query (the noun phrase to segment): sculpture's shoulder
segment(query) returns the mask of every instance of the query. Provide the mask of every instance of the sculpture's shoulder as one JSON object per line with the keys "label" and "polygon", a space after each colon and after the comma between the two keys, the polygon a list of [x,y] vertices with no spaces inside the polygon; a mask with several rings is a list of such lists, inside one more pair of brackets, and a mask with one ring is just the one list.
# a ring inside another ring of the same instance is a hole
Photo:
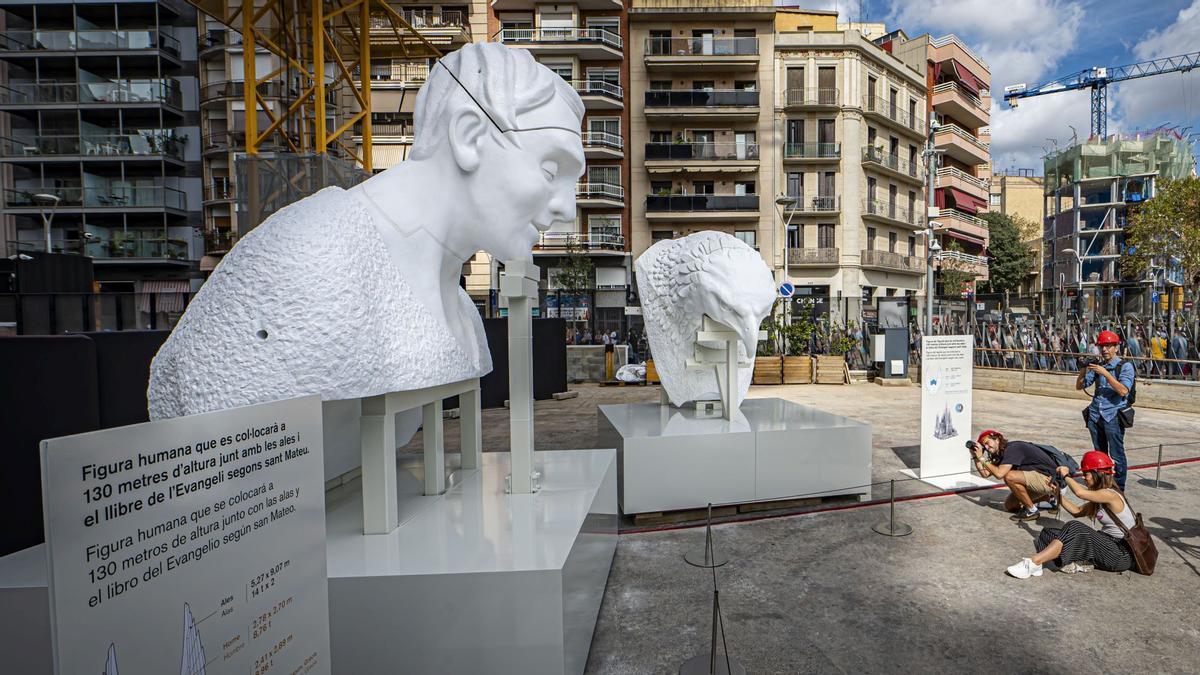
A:
{"label": "sculpture's shoulder", "polygon": [[350,192],[336,187],[329,187],[287,206],[273,214],[248,233],[230,253],[243,255],[268,255],[278,258],[282,248],[299,260],[311,257],[350,251],[369,242],[372,246],[381,248],[383,244],[369,214]]}

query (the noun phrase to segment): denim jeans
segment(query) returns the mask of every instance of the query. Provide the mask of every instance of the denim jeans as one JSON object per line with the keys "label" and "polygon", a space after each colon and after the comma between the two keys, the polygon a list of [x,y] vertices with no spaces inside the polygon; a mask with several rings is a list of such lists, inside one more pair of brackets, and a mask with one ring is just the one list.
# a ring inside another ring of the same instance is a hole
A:
{"label": "denim jeans", "polygon": [[1101,417],[1090,417],[1087,425],[1095,449],[1104,452],[1110,456],[1115,466],[1115,481],[1120,489],[1124,492],[1128,465],[1125,452],[1124,435],[1124,429],[1120,426],[1118,418],[1114,415],[1111,420],[1106,420]]}

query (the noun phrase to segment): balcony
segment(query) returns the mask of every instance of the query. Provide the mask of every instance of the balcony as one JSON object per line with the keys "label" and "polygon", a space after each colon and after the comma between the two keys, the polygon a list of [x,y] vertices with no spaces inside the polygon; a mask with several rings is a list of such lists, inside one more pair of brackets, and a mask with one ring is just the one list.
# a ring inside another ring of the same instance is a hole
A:
{"label": "balcony", "polygon": [[953,59],[968,67],[973,75],[985,86],[990,86],[990,73],[988,64],[953,34],[930,39],[929,44],[931,49],[927,59],[931,62],[937,64]]}
{"label": "balcony", "polygon": [[645,143],[645,162],[647,170],[653,174],[673,173],[683,171],[754,171],[758,169],[760,156],[759,145],[755,143],[722,142],[720,143],[688,142],[678,143]]}
{"label": "balcony", "polygon": [[623,157],[623,139],[621,135],[608,132],[594,131],[590,131],[582,133],[582,139],[585,157],[589,159],[610,159]]}
{"label": "balcony", "polygon": [[897,225],[912,228],[919,228],[924,226],[923,219],[918,218],[919,214],[911,212],[906,208],[891,202],[874,199],[866,199],[864,203],[862,218],[868,220],[873,220],[890,225]]}
{"label": "balcony", "polygon": [[220,230],[215,229],[206,231],[204,236],[205,246],[205,253],[210,255],[214,254],[218,255],[226,253],[232,248],[237,241],[238,237],[237,233],[227,230]]}
{"label": "balcony", "polygon": [[756,70],[759,63],[759,47],[757,37],[732,37],[728,38],[706,37],[649,37],[644,42],[644,62],[647,69],[702,69],[708,72],[721,71]]}
{"label": "balcony", "polygon": [[936,259],[944,266],[970,273],[978,279],[988,279],[988,257],[968,254],[960,251],[943,251],[935,255]]}
{"label": "balcony", "polygon": [[236,199],[236,195],[233,184],[228,178],[222,178],[218,179],[214,179],[209,183],[204,185],[203,194],[203,200],[206,204],[211,202],[226,201],[231,201]]}
{"label": "balcony", "polygon": [[577,80],[570,83],[579,94],[587,109],[596,110],[618,110],[623,108],[623,88],[619,85],[603,80]]}
{"label": "balcony", "polygon": [[[217,102],[223,102],[230,99],[242,100],[244,93],[244,81],[225,80],[206,84],[200,88],[200,101],[202,105]],[[278,81],[260,82],[257,86],[258,94],[265,98],[280,98],[283,93],[282,83]]]}
{"label": "balcony", "polygon": [[789,143],[784,145],[784,151],[783,158],[785,162],[803,162],[807,163],[834,162],[840,160],[841,154],[840,143]]}
{"label": "balcony", "polygon": [[785,108],[791,110],[810,110],[833,109],[840,107],[840,91],[835,88],[792,88],[786,90],[785,99]]}
{"label": "balcony", "polygon": [[817,196],[806,198],[795,195],[787,195],[792,201],[783,208],[788,212],[800,215],[824,215],[840,213],[840,199],[835,196]]}
{"label": "balcony", "polygon": [[966,123],[972,127],[988,126],[990,119],[990,113],[988,107],[977,97],[966,89],[953,82],[947,82],[935,86],[932,91],[932,104],[935,111]]}
{"label": "balcony", "polygon": [[68,160],[73,162],[82,159],[119,158],[135,160],[139,159],[159,161],[165,158],[183,162],[185,142],[169,131],[147,131],[139,133],[77,136],[73,135],[46,135],[21,138],[0,138],[0,158],[24,161],[39,161]]}
{"label": "balcony", "polygon": [[30,209],[39,212],[46,208],[41,200],[35,199],[35,195],[49,194],[60,198],[56,208],[58,212],[85,209],[119,209],[123,211],[138,209],[186,211],[186,194],[179,190],[165,187],[133,187],[121,186],[81,188],[77,187],[67,188],[51,186],[5,189],[3,203],[6,209]]}
{"label": "balcony", "polygon": [[901,109],[899,105],[889,103],[882,97],[868,95],[863,97],[863,112],[868,118],[872,118],[909,135],[918,137],[923,141],[925,137],[925,121],[917,116],[913,116]]}
{"label": "balcony", "polygon": [[668,117],[676,119],[701,118],[708,120],[753,120],[758,118],[760,92],[753,90],[654,90],[645,92],[644,99],[646,117]]}
{"label": "balcony", "polygon": [[[403,9],[394,7],[421,37],[437,47],[458,46],[471,41],[470,22],[465,12],[457,10]],[[368,19],[372,44],[387,45],[398,45],[396,32],[387,14],[374,14]],[[399,31],[405,43],[411,45],[417,41]]]}
{"label": "balcony", "polygon": [[908,256],[892,252],[876,250],[861,250],[860,264],[862,268],[879,270],[887,272],[895,272],[919,275],[926,274],[926,263],[922,258],[914,256]]}
{"label": "balcony", "polygon": [[564,252],[573,249],[582,250],[590,252],[623,252],[625,247],[624,235],[594,232],[585,234],[566,232],[546,232],[541,234],[539,241],[535,248],[535,252]]}
{"label": "balcony", "polygon": [[759,195],[656,195],[647,197],[646,202],[647,220],[723,221],[738,220],[758,220]]}
{"label": "balcony", "polygon": [[577,182],[576,193],[577,205],[583,208],[594,207],[620,207],[624,205],[624,191],[622,186],[618,184],[599,182]]}
{"label": "balcony", "polygon": [[947,124],[938,126],[934,135],[934,143],[936,148],[944,150],[947,155],[969,166],[990,163],[990,150],[989,145],[981,141],[969,132],[956,125]]}
{"label": "balcony", "polygon": [[988,232],[987,223],[980,218],[952,209],[943,208],[939,210],[939,214],[936,221],[940,226],[936,229],[940,232],[949,229],[951,236],[979,246],[986,246],[988,239]]}
{"label": "balcony", "polygon": [[863,148],[862,160],[864,168],[880,168],[884,174],[900,179],[915,185],[924,185],[924,177],[921,172],[920,163],[915,163],[893,154],[885,152],[879,148]]}
{"label": "balcony", "polygon": [[182,106],[182,97],[179,82],[172,78],[157,79],[128,79],[79,83],[41,83],[13,82],[0,86],[0,106],[8,109],[35,108],[58,105],[71,107],[82,106],[120,105],[134,107],[138,104],[166,105],[178,109]]}
{"label": "balcony", "polygon": [[[386,139],[391,142],[412,143],[415,139],[415,128],[413,124],[405,123],[372,123],[371,128],[372,140],[379,140]],[[354,125],[352,137],[361,140],[363,128],[361,122]]]}
{"label": "balcony", "polygon": [[180,54],[180,42],[170,35],[154,29],[139,30],[88,30],[74,31],[68,30],[6,31],[0,34],[0,51],[22,52],[126,51],[147,50],[158,50],[178,58]]}
{"label": "balcony", "polygon": [[787,253],[787,266],[792,267],[823,267],[838,266],[840,261],[839,248],[788,248]]}
{"label": "balcony", "polygon": [[952,167],[945,167],[937,170],[935,187],[940,188],[955,188],[986,201],[989,197],[989,187],[988,182]]}
{"label": "balcony", "polygon": [[[235,151],[244,151],[246,147],[246,134],[244,130],[220,131],[207,134],[202,137],[202,153],[206,154]],[[276,133],[269,138],[259,144],[259,151],[282,151],[285,146]]]}
{"label": "balcony", "polygon": [[502,29],[497,35],[497,40],[508,45],[524,48],[538,56],[547,55],[572,55],[584,60],[621,60],[623,40],[618,32],[605,28],[565,27],[544,29],[526,28],[514,28]]}
{"label": "balcony", "polygon": [[[422,63],[413,63],[398,59],[372,61],[369,71],[371,89],[419,88],[427,81],[430,69],[429,65]],[[355,81],[361,82],[361,70],[355,66],[352,72]]]}

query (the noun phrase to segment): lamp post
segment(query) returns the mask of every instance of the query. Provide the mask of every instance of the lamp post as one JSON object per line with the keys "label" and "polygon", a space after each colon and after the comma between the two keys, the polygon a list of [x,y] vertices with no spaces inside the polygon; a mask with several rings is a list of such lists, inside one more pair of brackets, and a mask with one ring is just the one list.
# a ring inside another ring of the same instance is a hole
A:
{"label": "lamp post", "polygon": [[[45,193],[32,194],[32,200],[42,206],[41,216],[43,220],[46,253],[52,253],[51,232],[51,223],[57,207],[62,199],[56,195]],[[45,208],[48,204],[50,208],[48,216]]]}
{"label": "lamp post", "polygon": [[[787,236],[791,221],[794,216],[795,208],[800,202],[799,197],[788,195],[781,195],[775,199],[776,205],[780,207],[783,212],[787,214],[785,221],[784,236],[782,240],[783,260],[783,281],[787,280],[788,255]],[[791,300],[790,298],[784,298],[784,320],[787,324],[789,317],[789,307]]]}
{"label": "lamp post", "polygon": [[936,226],[932,214],[936,213],[935,208],[936,171],[938,154],[945,151],[935,148],[934,142],[936,133],[939,127],[938,120],[931,115],[929,122],[925,148],[922,153],[926,166],[926,186],[927,190],[926,213],[926,233],[928,237],[927,260],[925,335],[932,335],[934,296],[935,298],[934,267],[935,254],[940,252],[941,248],[935,238],[934,230]]}
{"label": "lamp post", "polygon": [[931,221],[926,233],[928,238],[927,253],[927,270],[926,274],[927,296],[924,336],[933,334],[933,322],[935,291],[934,266],[937,255],[941,252],[941,247],[935,236],[933,227],[936,223]]}

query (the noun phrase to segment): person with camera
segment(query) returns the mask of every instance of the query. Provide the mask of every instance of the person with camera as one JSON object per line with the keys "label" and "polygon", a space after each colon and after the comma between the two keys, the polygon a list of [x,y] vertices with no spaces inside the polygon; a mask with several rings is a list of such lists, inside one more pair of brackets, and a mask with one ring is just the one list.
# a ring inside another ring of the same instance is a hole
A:
{"label": "person with camera", "polygon": [[1080,466],[1084,481],[1080,483],[1071,477],[1067,466],[1058,466],[1057,472],[1065,481],[1071,492],[1084,501],[1081,506],[1064,497],[1061,501],[1062,508],[1075,517],[1093,518],[1099,525],[1098,531],[1078,521],[1069,521],[1063,528],[1044,528],[1036,543],[1037,554],[1007,568],[1007,574],[1019,579],[1042,575],[1043,565],[1053,560],[1064,573],[1088,572],[1095,568],[1113,572],[1122,572],[1134,568],[1134,559],[1124,533],[1125,529],[1133,529],[1136,521],[1133,511],[1115,485],[1113,460],[1107,454],[1095,450],[1085,453]]}
{"label": "person with camera", "polygon": [[1112,331],[1104,330],[1099,333],[1096,343],[1100,351],[1100,359],[1087,361],[1076,377],[1076,390],[1083,390],[1095,384],[1091,405],[1085,410],[1084,415],[1094,448],[1109,455],[1112,459],[1115,467],[1114,479],[1118,488],[1124,491],[1127,471],[1124,439],[1125,427],[1131,425],[1128,397],[1135,383],[1136,374],[1133,364],[1117,357],[1121,339]]}
{"label": "person with camera", "polygon": [[1011,491],[1004,504],[1005,509],[1015,513],[1011,519],[1025,521],[1037,520],[1039,514],[1037,503],[1045,503],[1047,509],[1054,509],[1056,505],[1056,491],[1053,479],[1058,464],[1038,445],[1023,441],[1008,441],[1000,432],[988,429],[982,432],[975,443],[968,441],[975,467],[982,477],[994,477],[1004,481]]}

